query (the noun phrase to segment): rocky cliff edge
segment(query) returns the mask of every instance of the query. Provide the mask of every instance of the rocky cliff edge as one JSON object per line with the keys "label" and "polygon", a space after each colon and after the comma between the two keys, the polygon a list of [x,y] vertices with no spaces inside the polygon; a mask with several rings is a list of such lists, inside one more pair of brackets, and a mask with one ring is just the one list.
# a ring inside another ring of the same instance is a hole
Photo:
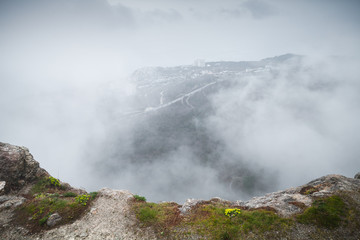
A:
{"label": "rocky cliff edge", "polygon": [[[182,206],[175,203],[147,203],[144,199],[125,190],[115,190],[104,188],[95,193],[90,193],[77,189],[50,176],[34,159],[27,148],[0,143],[0,239],[191,239],[331,239],[360,239],[360,173],[353,178],[337,175],[329,175],[321,177],[301,186],[269,194],[246,201],[237,201],[233,202],[217,198],[207,200],[188,199]],[[227,209],[229,214],[223,213]]]}

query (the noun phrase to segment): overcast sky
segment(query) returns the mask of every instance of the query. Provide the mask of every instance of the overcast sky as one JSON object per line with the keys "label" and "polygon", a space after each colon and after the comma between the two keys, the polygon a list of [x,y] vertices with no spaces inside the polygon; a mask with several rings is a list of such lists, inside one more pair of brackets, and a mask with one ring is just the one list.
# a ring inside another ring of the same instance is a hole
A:
{"label": "overcast sky", "polygon": [[230,60],[257,60],[290,52],[322,58],[332,56],[358,57],[360,53],[360,1],[356,0],[225,0],[219,1],[203,0],[38,0],[0,0],[0,141],[29,147],[37,160],[52,174],[81,187],[82,179],[77,172],[78,166],[76,160],[82,157],[81,149],[86,147],[88,139],[102,135],[101,123],[98,118],[97,103],[104,93],[102,91],[109,82],[122,82],[119,94],[128,95],[133,91],[133,87],[125,78],[135,69],[146,66],[170,66],[188,64],[199,58],[209,61]]}

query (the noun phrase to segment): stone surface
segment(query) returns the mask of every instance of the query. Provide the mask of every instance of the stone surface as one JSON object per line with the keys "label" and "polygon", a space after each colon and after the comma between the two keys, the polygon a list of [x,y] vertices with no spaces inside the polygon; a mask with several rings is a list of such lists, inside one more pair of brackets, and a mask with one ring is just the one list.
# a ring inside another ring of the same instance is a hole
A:
{"label": "stone surface", "polygon": [[5,191],[7,192],[11,190],[17,190],[24,186],[25,184],[33,181],[37,178],[43,176],[49,176],[49,174],[43,169],[39,167],[39,162],[35,161],[27,148],[23,147],[16,146],[4,143],[0,143],[0,181],[6,181]]}
{"label": "stone surface", "polygon": [[245,207],[253,209],[254,208],[270,208],[276,210],[277,213],[283,216],[289,216],[301,212],[304,207],[310,206],[316,197],[325,197],[335,193],[338,191],[360,191],[360,181],[339,175],[327,175],[312,181],[307,184],[294,188],[292,188],[282,191],[272,193],[259,197],[255,197],[250,200],[245,202],[237,201],[236,204]]}
{"label": "stone surface", "polygon": [[[0,143],[0,189],[6,190],[4,195],[0,195],[0,239],[15,240],[26,239],[30,240],[41,239],[77,239],[127,239],[132,240],[139,239],[156,239],[156,235],[152,229],[139,226],[134,213],[131,208],[131,203],[134,198],[130,192],[125,190],[114,190],[106,188],[100,190],[97,197],[92,203],[88,212],[72,223],[60,226],[61,216],[56,213],[52,214],[47,221],[47,225],[54,228],[34,234],[29,234],[29,230],[23,227],[13,225],[14,210],[26,201],[22,194],[26,197],[34,179],[41,176],[49,176],[47,172],[39,167],[39,163],[36,162],[26,148]],[[340,191],[348,191],[355,202],[360,202],[360,180],[352,178],[348,178],[340,175],[327,175],[300,186],[254,198],[248,201],[241,201],[231,202],[218,198],[214,198],[208,201],[195,199],[188,199],[180,208],[181,214],[185,215],[200,203],[223,203],[250,209],[262,208],[275,210],[279,215],[288,216],[299,213],[305,208],[311,205],[315,199],[332,195]],[[313,239],[319,232],[312,226],[298,225],[288,239]],[[343,232],[339,230],[337,237],[331,232],[324,236],[335,236],[331,239],[344,239],[344,236],[352,236],[353,232]],[[62,183],[67,190],[75,191],[70,185]],[[22,188],[18,191],[6,191],[8,184],[11,190]],[[186,239],[200,239],[195,236],[190,236]],[[353,238],[346,239],[360,239],[358,234]],[[257,239],[250,236],[246,239]]]}
{"label": "stone surface", "polygon": [[3,195],[5,192],[5,188],[6,182],[4,181],[0,181],[0,195]]}
{"label": "stone surface", "polygon": [[360,172],[359,172],[353,177],[356,179],[360,179]]}
{"label": "stone surface", "polygon": [[131,240],[136,239],[156,239],[154,233],[147,229],[142,229],[137,226],[135,216],[130,211],[129,201],[133,199],[133,195],[128,191],[107,189],[109,188],[104,188],[99,191],[97,199],[94,202],[90,211],[80,219],[71,224],[58,227],[58,228],[47,231],[38,235],[39,239],[57,239],[61,240],[66,239],[127,239]]}
{"label": "stone surface", "polygon": [[46,224],[50,227],[52,227],[56,225],[56,224],[62,220],[62,217],[57,213],[53,213],[55,214],[50,215],[48,219],[47,220]]}

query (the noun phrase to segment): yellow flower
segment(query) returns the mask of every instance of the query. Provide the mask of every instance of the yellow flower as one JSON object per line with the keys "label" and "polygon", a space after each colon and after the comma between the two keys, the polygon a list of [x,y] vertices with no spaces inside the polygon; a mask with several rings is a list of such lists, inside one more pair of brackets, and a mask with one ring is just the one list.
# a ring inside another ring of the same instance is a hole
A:
{"label": "yellow flower", "polygon": [[239,209],[225,209],[225,215],[229,217],[233,217],[241,213],[241,210]]}

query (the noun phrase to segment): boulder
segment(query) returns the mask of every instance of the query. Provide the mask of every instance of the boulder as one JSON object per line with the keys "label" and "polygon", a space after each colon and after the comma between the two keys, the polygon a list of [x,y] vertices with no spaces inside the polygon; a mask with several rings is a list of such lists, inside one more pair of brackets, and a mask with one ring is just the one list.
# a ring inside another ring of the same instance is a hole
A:
{"label": "boulder", "polygon": [[49,175],[45,170],[39,167],[39,162],[35,161],[27,148],[23,147],[16,146],[5,143],[0,143],[0,181],[6,181],[5,192],[7,192],[10,190],[17,190],[22,187],[26,184],[32,182],[36,179],[40,177],[45,177]]}
{"label": "boulder", "polygon": [[56,224],[62,220],[62,217],[57,213],[53,213],[55,214],[50,215],[48,219],[47,220],[46,224],[50,227],[52,227],[56,225]]}

